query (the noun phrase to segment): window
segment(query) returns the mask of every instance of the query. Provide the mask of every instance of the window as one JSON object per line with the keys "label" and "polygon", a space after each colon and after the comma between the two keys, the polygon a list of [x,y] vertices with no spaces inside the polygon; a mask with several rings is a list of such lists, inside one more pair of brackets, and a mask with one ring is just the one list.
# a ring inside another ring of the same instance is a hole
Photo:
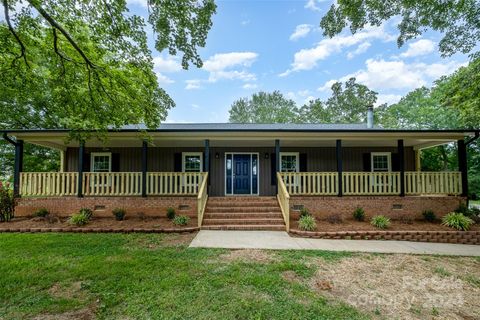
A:
{"label": "window", "polygon": [[372,172],[387,172],[391,171],[391,153],[389,152],[382,153],[380,152],[373,152],[375,153],[371,153],[371,168]]}
{"label": "window", "polygon": [[182,171],[185,172],[202,172],[203,170],[203,154],[200,152],[186,152],[182,153]]}
{"label": "window", "polygon": [[298,172],[299,170],[299,153],[295,152],[281,152],[280,155],[280,172]]}
{"label": "window", "polygon": [[91,153],[91,172],[111,172],[112,157],[110,152],[98,152],[94,153]]}

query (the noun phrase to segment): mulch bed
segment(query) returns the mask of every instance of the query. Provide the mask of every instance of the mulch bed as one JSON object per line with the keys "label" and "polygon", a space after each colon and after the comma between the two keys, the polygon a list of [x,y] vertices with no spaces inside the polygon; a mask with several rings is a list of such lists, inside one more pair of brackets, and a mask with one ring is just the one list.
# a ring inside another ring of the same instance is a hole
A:
{"label": "mulch bed", "polygon": [[15,218],[11,220],[13,221],[0,223],[0,232],[192,232],[198,230],[197,223],[197,219],[190,219],[189,223],[185,226],[175,226],[172,221],[165,218],[158,218],[150,217],[142,218],[128,217],[122,221],[117,221],[113,218],[92,218],[87,225],[79,227],[72,225],[68,222],[68,218],[64,217],[51,217],[42,218],[40,217],[32,218]]}

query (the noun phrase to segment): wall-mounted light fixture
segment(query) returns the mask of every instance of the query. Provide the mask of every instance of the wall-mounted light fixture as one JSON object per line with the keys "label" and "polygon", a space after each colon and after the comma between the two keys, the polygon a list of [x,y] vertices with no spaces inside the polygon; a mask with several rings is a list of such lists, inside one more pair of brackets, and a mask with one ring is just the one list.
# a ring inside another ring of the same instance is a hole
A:
{"label": "wall-mounted light fixture", "polygon": [[269,153],[268,152],[266,153],[265,154],[264,158],[267,159],[269,159]]}
{"label": "wall-mounted light fixture", "polygon": [[217,153],[219,152],[215,153],[215,159],[219,159],[220,157],[219,153]]}

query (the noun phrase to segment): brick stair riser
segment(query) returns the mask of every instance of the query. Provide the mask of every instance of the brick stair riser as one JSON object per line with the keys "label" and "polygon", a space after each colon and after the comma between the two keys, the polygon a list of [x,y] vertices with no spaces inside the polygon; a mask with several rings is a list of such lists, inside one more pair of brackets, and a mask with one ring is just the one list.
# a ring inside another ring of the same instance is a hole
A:
{"label": "brick stair riser", "polygon": [[220,202],[214,203],[208,202],[207,205],[209,207],[226,207],[233,208],[254,207],[274,207],[278,206],[278,202],[262,202],[264,203],[258,202],[253,203],[251,202],[244,202],[234,203],[236,202],[231,203],[227,202]]}
{"label": "brick stair riser", "polygon": [[260,212],[247,213],[241,212],[234,213],[230,212],[224,212],[220,213],[205,213],[204,218],[205,219],[241,219],[262,218],[269,218],[273,219],[280,218],[282,217],[280,213]]}
{"label": "brick stair riser", "polygon": [[254,230],[273,231],[285,231],[285,226],[273,226],[251,225],[234,225],[228,226],[222,225],[224,226],[202,226],[201,229],[204,230]]}
{"label": "brick stair riser", "polygon": [[204,212],[209,213],[223,213],[238,212],[242,213],[265,212],[277,213],[281,213],[281,212],[280,208],[276,207],[247,207],[243,208],[237,207],[211,207],[207,205],[206,211]]}
{"label": "brick stair riser", "polygon": [[283,226],[283,219],[229,219],[205,219],[203,220],[203,224],[204,226],[211,225],[279,225]]}
{"label": "brick stair riser", "polygon": [[240,201],[251,202],[259,202],[272,201],[276,201],[278,200],[274,197],[210,197],[209,200],[211,202],[236,202]]}

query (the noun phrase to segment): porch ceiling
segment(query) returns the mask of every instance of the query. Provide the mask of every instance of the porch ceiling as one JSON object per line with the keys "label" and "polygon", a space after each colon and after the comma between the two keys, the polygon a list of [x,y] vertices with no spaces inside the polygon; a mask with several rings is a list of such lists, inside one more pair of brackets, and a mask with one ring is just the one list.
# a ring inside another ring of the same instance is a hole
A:
{"label": "porch ceiling", "polygon": [[[362,147],[373,146],[396,147],[398,139],[403,139],[405,147],[413,147],[419,149],[454,142],[467,136],[473,135],[475,132],[449,131],[376,131],[360,131],[354,132],[340,131],[330,132],[246,132],[239,131],[223,132],[147,132],[154,147],[204,147],[204,139],[210,139],[210,147],[274,147],[276,138],[280,140],[280,145],[284,147],[334,147],[337,139],[341,139],[344,147]],[[78,141],[68,141],[68,132],[62,131],[23,131],[9,133],[13,136],[26,142],[60,150],[64,150],[68,147],[78,147]],[[109,132],[107,141],[92,139],[86,142],[86,147],[140,147],[145,136],[139,132]]]}

